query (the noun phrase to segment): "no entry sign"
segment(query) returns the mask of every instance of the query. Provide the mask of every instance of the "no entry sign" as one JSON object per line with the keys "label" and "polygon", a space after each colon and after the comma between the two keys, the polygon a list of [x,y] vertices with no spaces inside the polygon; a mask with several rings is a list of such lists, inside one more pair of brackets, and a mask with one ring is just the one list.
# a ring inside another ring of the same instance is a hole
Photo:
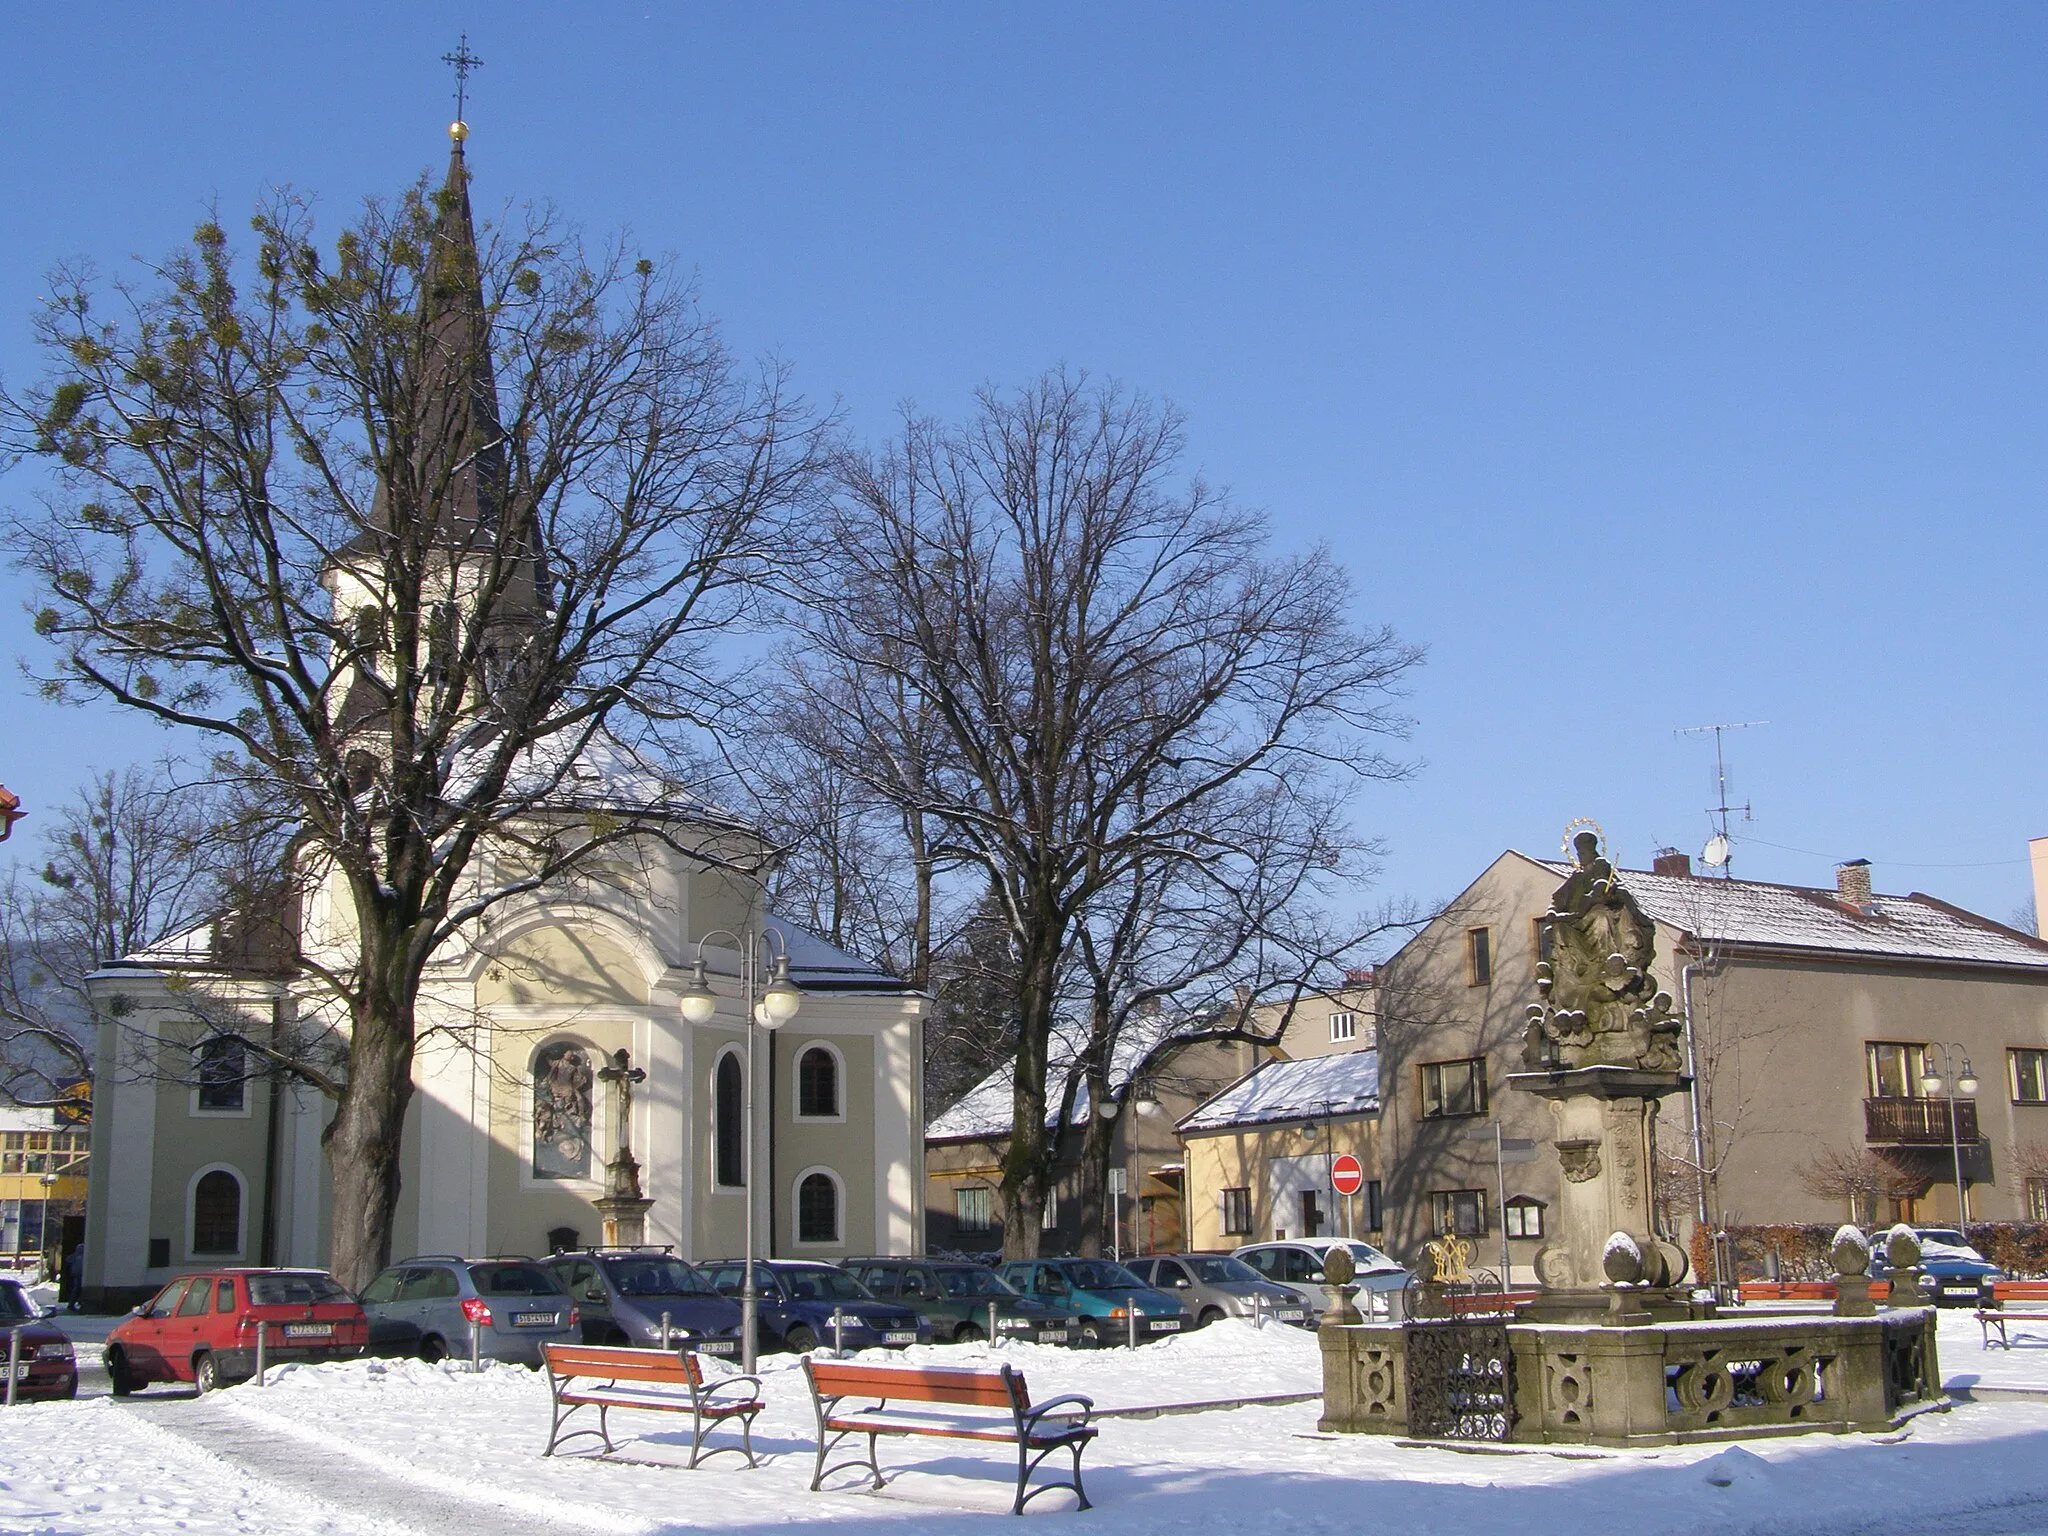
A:
{"label": "no entry sign", "polygon": [[1364,1171],[1360,1160],[1352,1154],[1343,1154],[1334,1159],[1331,1166],[1331,1180],[1334,1190],[1341,1195],[1354,1196],[1364,1185]]}

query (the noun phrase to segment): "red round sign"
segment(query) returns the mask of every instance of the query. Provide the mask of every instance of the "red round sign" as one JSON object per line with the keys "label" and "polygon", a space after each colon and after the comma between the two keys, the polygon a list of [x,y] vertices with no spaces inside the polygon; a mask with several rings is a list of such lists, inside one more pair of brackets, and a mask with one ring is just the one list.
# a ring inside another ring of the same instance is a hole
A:
{"label": "red round sign", "polygon": [[1356,1194],[1364,1185],[1364,1172],[1360,1159],[1350,1154],[1343,1154],[1334,1159],[1331,1166],[1331,1182],[1336,1192],[1342,1195],[1349,1196]]}

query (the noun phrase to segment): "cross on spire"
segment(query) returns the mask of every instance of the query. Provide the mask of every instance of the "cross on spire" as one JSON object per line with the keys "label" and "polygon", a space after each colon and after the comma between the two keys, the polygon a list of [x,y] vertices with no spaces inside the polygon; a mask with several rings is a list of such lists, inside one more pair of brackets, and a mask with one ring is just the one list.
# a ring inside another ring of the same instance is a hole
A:
{"label": "cross on spire", "polygon": [[471,71],[481,67],[484,61],[468,52],[465,31],[460,38],[457,51],[441,55],[442,60],[454,69],[457,80],[457,120],[462,120],[464,116],[467,77]]}

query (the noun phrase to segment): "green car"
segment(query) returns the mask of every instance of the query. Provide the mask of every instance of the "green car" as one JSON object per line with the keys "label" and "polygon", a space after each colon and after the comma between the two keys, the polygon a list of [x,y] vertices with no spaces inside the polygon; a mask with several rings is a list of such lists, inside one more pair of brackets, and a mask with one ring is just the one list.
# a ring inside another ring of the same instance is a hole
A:
{"label": "green car", "polygon": [[1066,1310],[1019,1294],[985,1265],[971,1262],[933,1260],[911,1257],[876,1257],[840,1261],[873,1295],[915,1309],[929,1322],[935,1342],[962,1343],[987,1338],[992,1318],[998,1336],[1038,1343],[1066,1344],[1078,1335],[1080,1320]]}
{"label": "green car", "polygon": [[1055,1258],[1006,1262],[997,1271],[1011,1286],[1038,1300],[1079,1314],[1081,1342],[1090,1347],[1127,1343],[1133,1338],[1132,1317],[1136,1313],[1135,1339],[1140,1343],[1184,1330],[1192,1324],[1177,1299],[1147,1285],[1122,1265],[1103,1259]]}

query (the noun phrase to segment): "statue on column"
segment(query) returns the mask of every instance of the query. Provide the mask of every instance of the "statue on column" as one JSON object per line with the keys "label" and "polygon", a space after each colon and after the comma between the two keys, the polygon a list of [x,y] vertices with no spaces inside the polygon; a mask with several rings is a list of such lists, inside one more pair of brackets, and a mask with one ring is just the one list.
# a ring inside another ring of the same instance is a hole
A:
{"label": "statue on column", "polygon": [[605,1065],[595,1075],[610,1088],[615,1151],[606,1168],[605,1195],[595,1202],[605,1225],[605,1241],[608,1246],[629,1246],[645,1241],[645,1214],[654,1202],[642,1195],[637,1162],[631,1151],[631,1120],[635,1085],[646,1081],[646,1070],[632,1066],[629,1054],[623,1047],[607,1056]]}

